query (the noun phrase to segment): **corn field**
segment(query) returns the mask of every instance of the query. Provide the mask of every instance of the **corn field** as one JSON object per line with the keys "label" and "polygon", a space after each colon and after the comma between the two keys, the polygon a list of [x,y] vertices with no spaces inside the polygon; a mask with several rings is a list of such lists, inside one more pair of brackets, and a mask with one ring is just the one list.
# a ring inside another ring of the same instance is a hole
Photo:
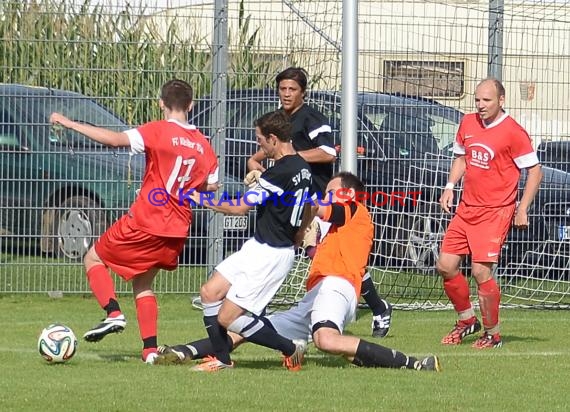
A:
{"label": "corn field", "polygon": [[[190,17],[170,19],[167,30],[158,31],[150,19],[146,18],[144,10],[127,5],[118,13],[113,13],[99,5],[92,5],[89,0],[79,6],[55,0],[33,0],[28,2],[8,1],[0,2],[0,38],[5,39],[0,44],[2,63],[0,67],[0,82],[56,88],[77,92],[89,96],[96,96],[100,103],[109,108],[131,125],[141,124],[160,115],[156,102],[161,84],[172,78],[181,78],[192,83],[198,97],[209,94],[211,89],[211,41],[196,32],[189,37],[180,35],[181,26],[193,27]],[[238,88],[266,87],[273,84],[273,75],[278,68],[258,57],[255,51],[258,44],[258,31],[250,33],[249,18],[243,14],[243,1],[240,6],[238,45],[230,55],[228,74],[228,86]]]}

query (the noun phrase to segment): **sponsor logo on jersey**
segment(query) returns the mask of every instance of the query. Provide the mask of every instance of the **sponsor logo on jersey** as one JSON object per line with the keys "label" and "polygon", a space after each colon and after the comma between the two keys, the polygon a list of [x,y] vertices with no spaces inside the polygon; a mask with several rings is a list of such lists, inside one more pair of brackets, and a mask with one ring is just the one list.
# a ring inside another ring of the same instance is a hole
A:
{"label": "sponsor logo on jersey", "polygon": [[484,169],[489,169],[490,167],[489,163],[495,156],[494,151],[488,146],[484,144],[480,143],[475,143],[468,146],[469,152],[469,159],[470,165]]}

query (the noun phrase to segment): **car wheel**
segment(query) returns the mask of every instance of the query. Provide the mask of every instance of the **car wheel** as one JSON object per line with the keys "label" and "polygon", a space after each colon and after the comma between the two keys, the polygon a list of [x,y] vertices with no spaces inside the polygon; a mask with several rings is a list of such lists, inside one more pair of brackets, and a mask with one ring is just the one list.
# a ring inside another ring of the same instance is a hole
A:
{"label": "car wheel", "polygon": [[439,256],[439,252],[444,233],[444,226],[440,216],[436,216],[428,214],[420,214],[408,217],[407,233],[408,233],[405,251],[405,256],[412,268],[424,273],[430,273],[435,271],[435,265]]}
{"label": "car wheel", "polygon": [[97,238],[103,233],[107,226],[107,220],[105,212],[101,210],[101,206],[97,201],[85,196],[71,196],[64,200],[60,205],[56,213],[55,228],[55,234],[57,237],[57,242],[56,255],[63,256],[75,260],[81,259],[89,249],[96,238]]}

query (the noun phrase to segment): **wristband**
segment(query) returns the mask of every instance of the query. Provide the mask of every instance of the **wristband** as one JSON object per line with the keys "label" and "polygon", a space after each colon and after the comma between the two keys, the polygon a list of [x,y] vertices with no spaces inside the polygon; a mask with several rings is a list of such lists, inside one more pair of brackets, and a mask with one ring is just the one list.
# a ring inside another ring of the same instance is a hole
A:
{"label": "wristband", "polygon": [[451,189],[453,190],[455,186],[455,184],[451,182],[448,182],[445,187],[446,191],[447,189]]}

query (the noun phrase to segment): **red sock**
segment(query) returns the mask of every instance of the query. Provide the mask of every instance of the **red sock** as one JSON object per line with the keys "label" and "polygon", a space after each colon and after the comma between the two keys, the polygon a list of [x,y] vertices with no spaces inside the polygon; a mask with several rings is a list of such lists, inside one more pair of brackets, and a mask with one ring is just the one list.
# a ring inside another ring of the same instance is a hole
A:
{"label": "red sock", "polygon": [[[113,299],[116,301],[116,297],[113,280],[107,269],[104,265],[94,265],[87,272],[87,277],[90,287],[100,306],[104,309],[108,305],[110,300]],[[115,317],[121,313],[120,311],[116,311],[109,314],[109,316]]]}
{"label": "red sock", "polygon": [[496,326],[499,322],[499,309],[501,293],[500,294],[500,289],[494,278],[490,278],[490,279],[478,285],[478,293],[480,308],[484,329],[487,330]]}
{"label": "red sock", "polygon": [[[156,349],[157,324],[158,314],[158,307],[156,297],[153,295],[148,295],[136,299],[136,305],[137,317],[139,325],[140,335],[142,340],[145,341],[145,349],[152,348]],[[146,345],[148,341],[151,345]]]}
{"label": "red sock", "polygon": [[461,273],[459,271],[457,275],[450,279],[444,279],[443,283],[445,292],[448,297],[454,306],[456,312],[459,313],[467,310],[471,308],[470,296],[469,291],[469,287],[466,277]]}

